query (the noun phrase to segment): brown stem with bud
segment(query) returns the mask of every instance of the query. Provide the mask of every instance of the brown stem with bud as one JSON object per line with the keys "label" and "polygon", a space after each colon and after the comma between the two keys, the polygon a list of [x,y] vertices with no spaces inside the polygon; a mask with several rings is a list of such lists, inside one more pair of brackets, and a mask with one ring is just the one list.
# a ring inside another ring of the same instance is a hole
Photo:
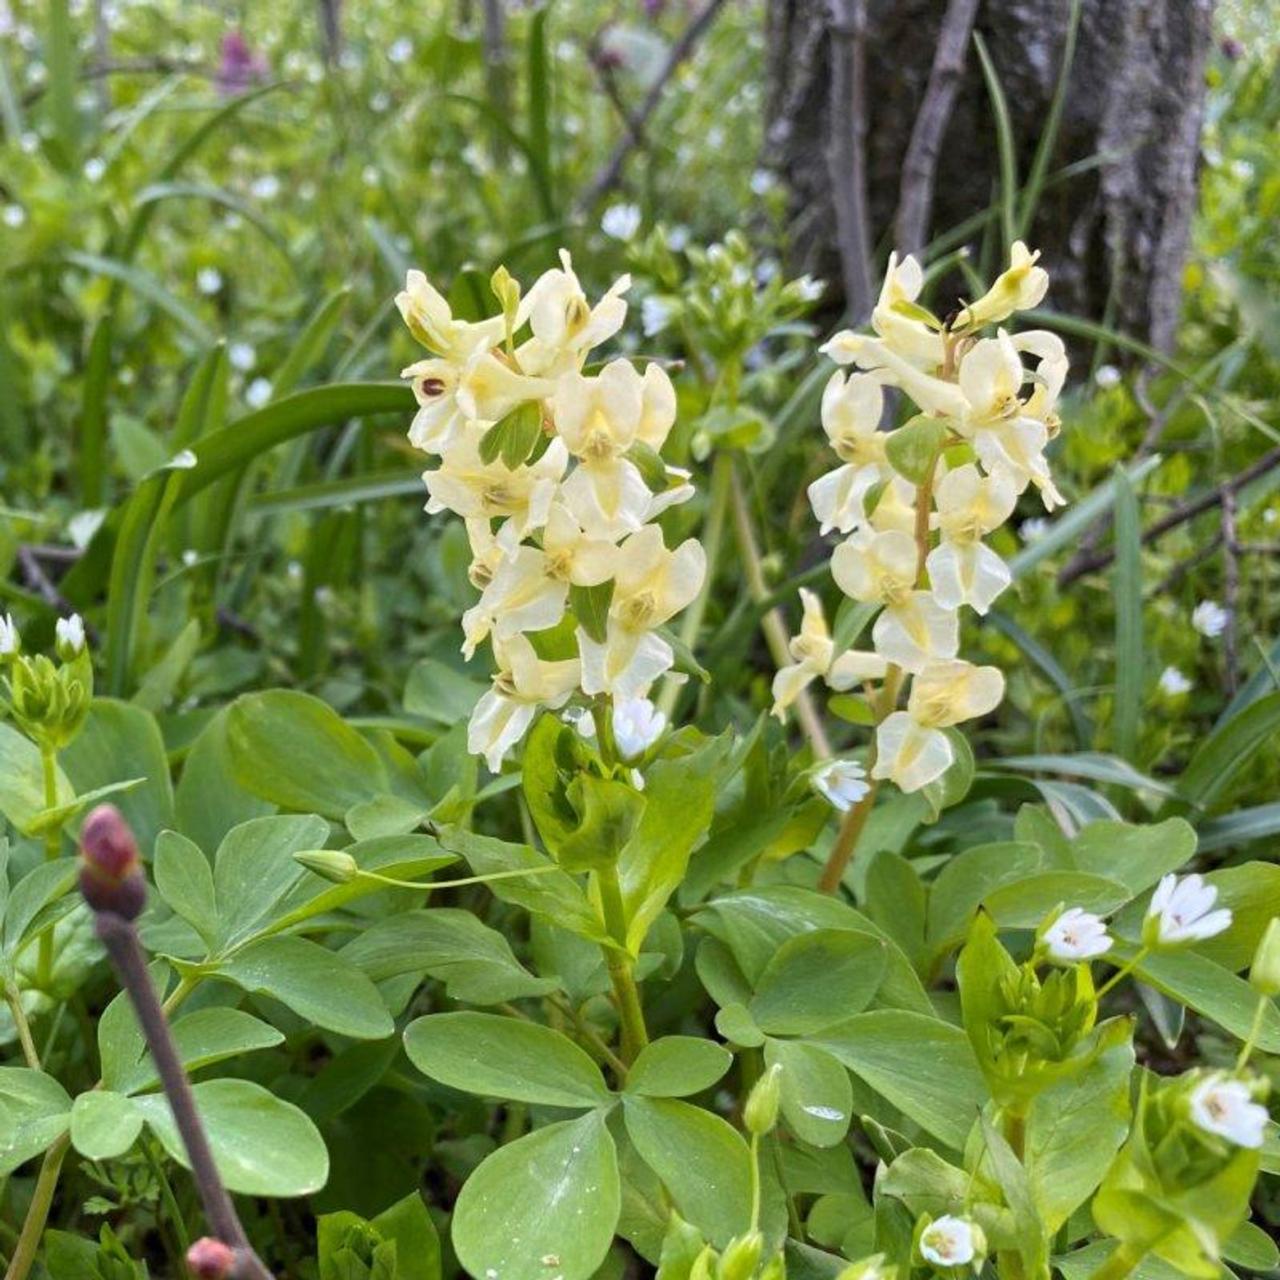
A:
{"label": "brown stem with bud", "polygon": [[81,891],[95,915],[95,929],[133,1006],[185,1148],[204,1211],[217,1240],[197,1242],[187,1256],[195,1275],[221,1280],[271,1280],[270,1273],[253,1250],[228,1193],[218,1173],[188,1079],[177,1052],[164,1009],[151,982],[135,922],[146,904],[146,886],[132,833],[116,808],[103,804],[89,815],[82,829]]}

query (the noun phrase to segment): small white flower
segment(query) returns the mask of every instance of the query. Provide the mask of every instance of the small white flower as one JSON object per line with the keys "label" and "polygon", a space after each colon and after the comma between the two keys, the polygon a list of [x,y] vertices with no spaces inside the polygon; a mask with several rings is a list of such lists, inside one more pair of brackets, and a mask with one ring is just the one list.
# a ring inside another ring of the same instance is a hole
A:
{"label": "small white flower", "polygon": [[370,108],[375,114],[380,114],[386,111],[390,105],[390,98],[387,93],[380,91],[372,95],[369,101]]}
{"label": "small white flower", "polygon": [[1099,917],[1080,908],[1070,908],[1059,915],[1044,933],[1043,940],[1048,956],[1053,960],[1064,963],[1072,963],[1091,960],[1106,953],[1113,945],[1105,924]]}
{"label": "small white flower", "polygon": [[864,768],[858,762],[849,760],[834,760],[825,764],[811,776],[811,785],[839,811],[846,812],[865,797],[870,789]]}
{"label": "small white flower", "polygon": [[380,173],[377,167],[372,165],[366,165],[362,171],[362,180],[365,185],[369,187],[373,187],[377,186],[380,180]]}
{"label": "small white flower", "polygon": [[1192,683],[1184,673],[1175,666],[1170,665],[1165,668],[1159,679],[1159,686],[1162,692],[1170,697],[1176,697],[1189,692],[1192,687]]}
{"label": "small white flower", "polygon": [[668,230],[667,239],[668,247],[674,252],[680,252],[688,246],[692,234],[687,226],[678,225]]}
{"label": "small white flower", "polygon": [[1099,367],[1094,376],[1094,381],[1098,387],[1105,390],[1117,386],[1121,380],[1121,372],[1115,365],[1105,364]]}
{"label": "small white flower", "polygon": [[796,279],[792,284],[802,300],[808,302],[813,302],[821,298],[825,290],[824,283],[806,274]]}
{"label": "small white flower", "polygon": [[629,241],[639,229],[642,219],[641,209],[634,204],[621,203],[612,205],[605,211],[601,219],[601,228],[604,233],[612,238],[622,241]]}
{"label": "small white flower", "polygon": [[0,655],[8,656],[18,652],[20,644],[20,635],[11,615],[6,613],[0,617]]}
{"label": "small white flower", "polygon": [[616,746],[624,759],[632,759],[641,755],[655,743],[664,731],[667,721],[666,717],[647,697],[621,700],[614,705],[612,723]]}
{"label": "small white flower", "polygon": [[1211,938],[1230,927],[1233,917],[1229,908],[1212,909],[1217,898],[1217,887],[1206,884],[1200,875],[1192,874],[1180,880],[1175,874],[1167,874],[1159,883],[1147,911],[1148,931],[1152,934],[1155,945],[1170,947]]}
{"label": "small white flower", "polygon": [[647,337],[651,337],[663,331],[671,322],[672,310],[670,304],[664,298],[654,295],[649,295],[641,302],[641,322],[643,332]]}
{"label": "small white flower", "polygon": [[1023,521],[1019,527],[1019,535],[1024,543],[1028,544],[1037,541],[1047,533],[1049,526],[1049,521],[1041,517],[1033,517]]}
{"label": "small white flower", "polygon": [[69,617],[57,619],[55,629],[56,644],[61,649],[65,649],[73,654],[81,652],[85,645],[85,631],[83,621],[79,614],[74,614]]}
{"label": "small white flower", "polygon": [[273,174],[265,174],[254,180],[250,187],[250,192],[255,198],[265,201],[274,200],[282,188],[279,178]]}
{"label": "small white flower", "polygon": [[193,548],[188,548],[182,551],[181,558],[182,564],[189,568],[195,566],[199,561],[199,552]]}
{"label": "small white flower", "polygon": [[1207,638],[1216,638],[1224,631],[1229,619],[1228,613],[1215,601],[1206,600],[1198,604],[1192,613],[1191,622],[1194,629]]}
{"label": "small white flower", "polygon": [[931,1223],[922,1233],[919,1242],[920,1252],[926,1260],[936,1266],[949,1268],[967,1265],[973,1261],[979,1250],[974,1225],[966,1219],[950,1215],[944,1215]]}
{"label": "small white flower", "polygon": [[82,550],[87,546],[103,523],[107,514],[107,509],[91,509],[78,512],[69,519],[67,526],[67,533],[76,548]]}
{"label": "small white flower", "polygon": [[247,404],[254,409],[262,408],[270,400],[272,392],[272,383],[264,377],[258,377],[251,382],[245,390],[244,397]]}
{"label": "small white flower", "polygon": [[1254,1149],[1262,1146],[1269,1113],[1265,1107],[1253,1101],[1250,1089],[1243,1081],[1215,1074],[1197,1086],[1190,1098],[1190,1115],[1195,1124],[1205,1131],[1227,1139],[1239,1146]]}
{"label": "small white flower", "polygon": [[206,267],[199,270],[197,274],[197,285],[200,292],[208,296],[214,295],[220,292],[223,286],[223,277],[217,269],[210,267]]}
{"label": "small white flower", "polygon": [[413,53],[413,42],[407,37],[403,36],[392,42],[387,51],[387,57],[393,64],[402,64],[408,61]]}
{"label": "small white flower", "polygon": [[3,220],[6,226],[15,230],[23,226],[26,221],[26,212],[22,206],[14,202],[5,206],[3,213]]}
{"label": "small white flower", "polygon": [[232,368],[242,372],[246,372],[253,368],[256,361],[256,352],[254,347],[246,342],[233,342],[228,349],[228,359]]}
{"label": "small white flower", "polygon": [[91,183],[98,183],[106,172],[106,163],[101,157],[93,156],[86,161],[83,167],[84,178]]}
{"label": "small white flower", "polygon": [[756,196],[762,196],[775,186],[775,178],[771,172],[760,167],[753,172],[750,181],[750,189]]}

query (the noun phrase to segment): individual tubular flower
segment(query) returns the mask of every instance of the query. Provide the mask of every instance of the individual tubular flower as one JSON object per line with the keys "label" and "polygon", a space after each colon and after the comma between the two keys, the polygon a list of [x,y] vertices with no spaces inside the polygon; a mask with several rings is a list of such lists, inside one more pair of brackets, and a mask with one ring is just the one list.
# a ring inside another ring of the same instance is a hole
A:
{"label": "individual tubular flower", "polygon": [[973,464],[966,464],[946,473],[933,491],[941,542],[927,556],[926,567],[934,597],[943,608],[956,609],[965,604],[984,615],[998,596],[1013,580],[1007,564],[980,540],[1003,524],[1013,512],[1017,497],[1012,480],[1005,471],[983,476]]}
{"label": "individual tubular flower", "polygon": [[411,333],[424,346],[446,360],[456,362],[467,360],[477,349],[492,347],[502,339],[505,327],[503,317],[497,316],[477,324],[455,320],[447,301],[431,284],[422,271],[410,270],[407,274],[405,289],[396,295],[395,303]]}
{"label": "individual tubular flower", "polygon": [[829,379],[823,394],[821,420],[831,446],[843,464],[814,481],[807,490],[810,502],[823,534],[836,530],[846,534],[866,520],[864,505],[866,496],[873,487],[892,474],[885,462],[885,435],[878,429],[883,410],[883,389],[872,375],[855,374],[847,378],[838,370]]}
{"label": "individual tubular flower", "polygon": [[977,667],[960,659],[930,663],[914,678],[906,710],[891,713],[879,724],[876,737],[877,755],[872,777],[891,780],[905,792],[916,791],[942,775],[954,759],[953,747],[942,729],[987,714],[999,704],[1004,692],[1004,677],[996,667]]}
{"label": "individual tubular flower", "polygon": [[998,278],[985,295],[962,310],[957,322],[959,328],[970,330],[1002,322],[1017,311],[1026,310],[1037,307],[1047,293],[1049,278],[1047,271],[1036,264],[1040,256],[1039,251],[1031,252],[1023,241],[1015,241],[1010,250],[1010,266]]}
{"label": "individual tubular flower", "polygon": [[933,373],[945,361],[945,348],[940,325],[930,324],[917,302],[925,280],[918,260],[909,255],[900,261],[895,251],[890,256],[880,294],[871,318],[873,329],[886,345],[925,372]]}
{"label": "individual tubular flower", "polygon": [[887,668],[887,662],[879,655],[850,651],[835,657],[835,646],[827,625],[820,598],[808,589],[801,589],[803,616],[800,634],[790,640],[789,649],[794,661],[780,668],[773,679],[773,714],[781,719],[803,689],[816,679],[823,678],[831,688],[842,692],[863,681],[883,678]]}
{"label": "individual tubular flower", "polygon": [[1230,927],[1233,917],[1230,908],[1213,909],[1217,898],[1217,888],[1206,883],[1200,875],[1192,874],[1182,879],[1169,873],[1161,879],[1149,904],[1143,928],[1143,944],[1152,949],[1170,949],[1213,937]]}
{"label": "individual tubular flower", "polygon": [[468,728],[468,750],[473,754],[483,755],[491,771],[497,772],[505,755],[525,734],[541,706],[555,710],[565,704],[579,685],[580,665],[577,659],[548,661],[539,658],[529,640],[524,635],[516,635],[504,642],[495,643],[494,652],[499,668],[488,691],[479,699]]}
{"label": "individual tubular flower", "polygon": [[593,308],[586,297],[566,250],[560,250],[561,268],[547,271],[534,284],[521,302],[517,315],[517,327],[528,321],[532,335],[517,351],[520,367],[539,376],[553,377],[565,372],[578,370],[585,355],[617,333],[625,321],[628,306],[621,295],[630,287],[630,276],[620,277]]}

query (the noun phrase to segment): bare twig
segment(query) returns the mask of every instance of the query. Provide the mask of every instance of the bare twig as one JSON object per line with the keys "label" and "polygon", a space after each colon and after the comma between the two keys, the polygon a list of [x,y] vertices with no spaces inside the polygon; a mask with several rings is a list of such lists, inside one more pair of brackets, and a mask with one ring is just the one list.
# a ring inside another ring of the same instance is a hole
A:
{"label": "bare twig", "polygon": [[870,257],[870,236],[865,164],[866,105],[865,98],[865,50],[866,0],[830,0],[829,36],[831,64],[827,158],[836,223],[847,313],[854,326],[862,324],[870,314],[873,299]]}
{"label": "bare twig", "polygon": [[627,132],[581,193],[575,204],[575,214],[580,217],[589,213],[602,197],[616,186],[629,156],[661,100],[667,85],[681,65],[690,55],[727,0],[707,0],[702,8],[697,12],[669,50],[667,60],[636,111],[630,115]]}
{"label": "bare twig", "polygon": [[932,207],[937,164],[943,138],[962,79],[965,57],[976,15],[978,0],[949,0],[939,31],[934,57],[921,106],[914,122],[902,168],[895,225],[896,248],[904,255],[918,253],[926,243]]}
{"label": "bare twig", "polygon": [[[1179,505],[1143,532],[1141,540],[1144,545],[1149,545],[1171,530],[1187,522],[1206,511],[1221,504],[1224,493],[1236,494],[1244,487],[1280,464],[1280,446],[1269,451],[1235,477]],[[1066,567],[1059,577],[1059,585],[1064,586],[1084,574],[1106,567],[1114,559],[1114,549],[1108,548],[1098,551]]]}
{"label": "bare twig", "polygon": [[[53,609],[66,616],[77,612],[76,607],[61,594],[56,586],[46,573],[33,547],[23,544],[17,548],[17,558],[28,586],[37,592]],[[86,632],[92,642],[96,644],[99,639],[98,631],[86,621],[85,626]]]}

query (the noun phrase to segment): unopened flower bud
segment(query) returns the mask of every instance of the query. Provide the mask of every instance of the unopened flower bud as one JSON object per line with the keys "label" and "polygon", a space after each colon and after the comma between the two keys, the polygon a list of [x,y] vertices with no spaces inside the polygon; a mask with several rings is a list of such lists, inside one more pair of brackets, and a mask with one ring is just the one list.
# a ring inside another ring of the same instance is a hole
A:
{"label": "unopened flower bud", "polygon": [[195,1280],[227,1280],[234,1275],[237,1263],[235,1252],[230,1246],[219,1240],[209,1237],[203,1237],[194,1242],[187,1251],[186,1259],[188,1268]]}
{"label": "unopened flower bud", "polygon": [[354,857],[345,852],[332,850],[317,850],[296,853],[294,857],[296,861],[316,874],[335,883],[348,883],[358,875],[359,867]]}
{"label": "unopened flower bud", "polygon": [[754,1275],[760,1259],[764,1242],[762,1233],[758,1230],[753,1230],[731,1241],[722,1254],[718,1270],[718,1280],[749,1280]]}
{"label": "unopened flower bud", "polygon": [[15,656],[19,652],[21,643],[20,636],[16,625],[10,614],[0,615],[0,658]]}
{"label": "unopened flower bud", "polygon": [[1249,975],[1250,984],[1264,996],[1273,997],[1280,995],[1280,917],[1273,917],[1270,922],[1255,951]]}
{"label": "unopened flower bud", "polygon": [[777,1123],[780,1100],[782,1066],[776,1063],[756,1081],[749,1095],[743,1111],[743,1123],[750,1134],[761,1137],[770,1132]]}
{"label": "unopened flower bud", "polygon": [[134,837],[119,810],[107,803],[92,810],[83,823],[80,834],[81,852],[79,883],[84,898],[95,912],[110,912],[128,920],[136,919],[146,903],[146,886]]}
{"label": "unopened flower bud", "polygon": [[57,618],[55,629],[55,646],[59,657],[66,661],[70,661],[84,649],[86,641],[84,623],[79,614],[72,614],[69,618]]}
{"label": "unopened flower bud", "polygon": [[689,1280],[712,1280],[715,1269],[719,1256],[715,1249],[708,1243],[695,1258],[689,1273]]}

